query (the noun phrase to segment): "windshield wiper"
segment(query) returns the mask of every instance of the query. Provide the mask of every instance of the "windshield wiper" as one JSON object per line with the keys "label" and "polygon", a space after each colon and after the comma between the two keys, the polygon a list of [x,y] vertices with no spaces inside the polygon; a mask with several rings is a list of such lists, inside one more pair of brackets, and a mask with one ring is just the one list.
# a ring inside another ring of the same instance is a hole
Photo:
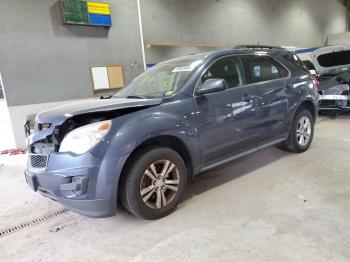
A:
{"label": "windshield wiper", "polygon": [[147,97],[146,96],[138,95],[128,95],[130,96],[126,96],[126,98],[130,98],[131,100],[131,98],[140,99],[147,99]]}
{"label": "windshield wiper", "polygon": [[112,97],[112,95],[108,96],[104,96],[102,95],[101,94],[100,99],[111,99]]}

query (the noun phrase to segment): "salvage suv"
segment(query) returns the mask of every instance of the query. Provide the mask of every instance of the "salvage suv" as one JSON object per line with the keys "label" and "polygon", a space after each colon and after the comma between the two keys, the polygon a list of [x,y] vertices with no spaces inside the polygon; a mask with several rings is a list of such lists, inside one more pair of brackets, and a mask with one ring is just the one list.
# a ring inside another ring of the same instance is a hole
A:
{"label": "salvage suv", "polygon": [[318,92],[319,91],[319,112],[337,113],[336,114],[350,111],[350,45],[334,45],[317,49],[310,54],[311,60],[316,70],[319,82]]}
{"label": "salvage suv", "polygon": [[121,203],[132,214],[145,219],[155,219],[165,216],[176,208],[188,182],[202,172],[269,146],[278,145],[287,150],[300,153],[306,151],[312,143],[318,103],[311,76],[295,55],[283,49],[246,47],[242,48],[191,55],[160,63],[142,74],[109,99],[89,100],[65,105],[37,114],[34,125],[34,132],[27,137],[29,152],[28,166],[25,172],[26,181],[33,190],[62,204],[69,209],[90,217],[104,217],[114,215],[117,211],[117,203]]}

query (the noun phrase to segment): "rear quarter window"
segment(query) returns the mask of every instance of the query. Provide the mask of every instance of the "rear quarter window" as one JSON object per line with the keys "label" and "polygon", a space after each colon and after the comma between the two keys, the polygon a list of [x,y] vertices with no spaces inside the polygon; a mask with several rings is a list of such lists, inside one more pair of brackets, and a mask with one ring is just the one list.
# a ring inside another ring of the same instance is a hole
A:
{"label": "rear quarter window", "polygon": [[290,54],[283,55],[284,60],[285,59],[291,63],[292,63],[298,67],[305,72],[309,73],[309,70],[307,66],[303,63],[299,57],[295,54],[290,53]]}
{"label": "rear quarter window", "polygon": [[307,60],[302,62],[304,63],[304,64],[308,70],[315,70],[316,72],[316,69],[312,62]]}

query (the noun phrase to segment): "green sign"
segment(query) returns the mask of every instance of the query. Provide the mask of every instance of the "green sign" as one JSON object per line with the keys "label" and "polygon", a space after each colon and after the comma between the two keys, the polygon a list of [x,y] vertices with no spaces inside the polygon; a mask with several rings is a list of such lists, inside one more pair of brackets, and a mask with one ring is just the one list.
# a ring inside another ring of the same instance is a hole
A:
{"label": "green sign", "polygon": [[89,25],[88,13],[87,9],[87,5],[86,1],[76,0],[63,0],[63,13],[64,23],[71,24],[85,25]]}

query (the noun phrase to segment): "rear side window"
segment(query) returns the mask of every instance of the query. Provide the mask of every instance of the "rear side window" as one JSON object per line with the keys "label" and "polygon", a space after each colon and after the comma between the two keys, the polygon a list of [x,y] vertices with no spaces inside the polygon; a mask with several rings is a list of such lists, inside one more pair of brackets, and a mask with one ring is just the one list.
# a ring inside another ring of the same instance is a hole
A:
{"label": "rear side window", "polygon": [[290,62],[294,64],[304,71],[305,72],[309,73],[310,68],[309,70],[308,67],[303,63],[305,62],[301,61],[299,57],[295,54],[289,53],[291,54],[287,54],[282,57],[284,58]]}
{"label": "rear side window", "polygon": [[282,66],[282,65],[272,58],[268,56],[260,55],[250,55],[246,57],[248,66],[248,68],[251,78],[252,82],[254,83],[272,80],[281,78],[288,77],[289,73],[287,69]]}
{"label": "rear side window", "polygon": [[331,53],[320,55],[317,59],[319,63],[322,67],[329,67],[346,65],[350,64],[350,50],[345,50],[347,51],[343,51]]}

